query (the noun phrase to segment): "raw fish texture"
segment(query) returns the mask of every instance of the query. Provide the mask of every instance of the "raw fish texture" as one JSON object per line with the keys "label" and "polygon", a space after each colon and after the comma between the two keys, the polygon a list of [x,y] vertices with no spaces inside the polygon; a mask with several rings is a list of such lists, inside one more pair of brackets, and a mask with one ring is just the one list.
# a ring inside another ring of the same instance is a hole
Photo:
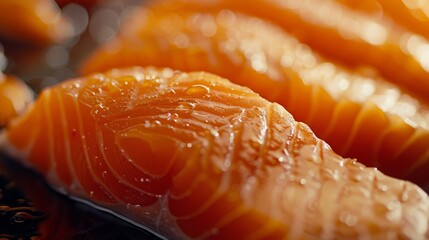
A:
{"label": "raw fish texture", "polygon": [[429,202],[427,195],[419,188],[411,183],[388,177],[373,168],[367,168],[353,160],[342,158],[333,152],[327,144],[316,137],[307,125],[297,121],[279,104],[269,102],[247,88],[241,87],[214,75],[202,72],[183,73],[167,69],[137,68],[117,70],[68,81],[44,90],[32,108],[12,125],[3,136],[2,147],[26,165],[38,170],[54,188],[73,197],[110,211],[172,239],[367,239],[423,239],[427,237]]}

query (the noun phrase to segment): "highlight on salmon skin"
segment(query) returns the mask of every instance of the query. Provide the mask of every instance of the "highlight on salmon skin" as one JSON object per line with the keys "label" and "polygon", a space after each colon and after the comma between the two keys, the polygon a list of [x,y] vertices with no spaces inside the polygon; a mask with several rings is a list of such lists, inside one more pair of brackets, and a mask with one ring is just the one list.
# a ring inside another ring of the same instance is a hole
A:
{"label": "highlight on salmon skin", "polygon": [[33,94],[29,87],[15,77],[4,75],[0,72],[0,128],[4,127],[6,124],[19,114],[23,112],[26,108],[33,100]]}
{"label": "highlight on salmon skin", "polygon": [[166,0],[166,2],[176,2],[171,5],[176,5],[175,9],[178,13],[184,9],[191,9],[200,11],[230,9],[267,20],[277,24],[306,44],[327,57],[352,67],[359,67],[369,65],[375,67],[386,79],[411,91],[428,101],[429,91],[429,54],[425,47],[429,42],[419,35],[406,31],[392,22],[370,16],[354,10],[333,0],[310,0],[306,1],[300,0],[240,0],[236,1],[222,0]]}
{"label": "highlight on salmon skin", "polygon": [[204,70],[229,79],[235,83],[249,87],[268,100],[280,103],[298,120],[307,123],[317,135],[329,143],[335,151],[343,156],[356,158],[367,166],[375,166],[388,175],[410,180],[426,188],[429,183],[429,178],[426,173],[429,167],[429,106],[417,98],[411,96],[401,88],[389,83],[375,74],[353,71],[340,65],[327,61],[278,27],[263,20],[225,10],[213,13],[207,12],[179,11],[153,8],[140,8],[126,23],[120,36],[100,47],[83,65],[83,72],[88,73],[107,70],[114,67],[141,65],[146,66],[169,67],[184,71],[193,71]]}
{"label": "highlight on salmon skin", "polygon": [[71,23],[61,15],[61,11],[53,0],[35,0],[31,1],[21,0],[0,0],[0,37],[19,42],[23,42],[38,45],[44,45],[53,43],[57,43],[71,36],[73,32],[73,27]]}
{"label": "highlight on salmon skin", "polygon": [[53,187],[69,195],[118,214],[169,238],[178,239],[302,239],[389,238],[421,239],[428,235],[429,198],[420,188],[411,183],[388,177],[373,168],[368,168],[354,160],[342,158],[333,152],[327,144],[316,137],[306,124],[295,121],[283,107],[265,100],[251,90],[211,74],[200,72],[185,73],[166,69],[136,68],[117,69],[64,82],[44,90],[31,109],[9,127],[2,140],[2,147],[26,165],[31,166],[42,174]]}

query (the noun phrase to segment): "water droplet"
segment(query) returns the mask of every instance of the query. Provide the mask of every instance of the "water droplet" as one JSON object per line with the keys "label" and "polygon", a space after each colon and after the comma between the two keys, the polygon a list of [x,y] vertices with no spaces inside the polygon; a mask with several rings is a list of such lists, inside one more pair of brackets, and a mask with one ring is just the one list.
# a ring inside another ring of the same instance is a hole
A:
{"label": "water droplet", "polygon": [[284,156],[280,156],[279,158],[278,156],[278,161],[281,163],[283,163],[287,161],[287,158]]}
{"label": "water droplet", "polygon": [[407,192],[403,192],[401,195],[401,201],[405,202],[408,201],[409,197],[409,194]]}
{"label": "water droplet", "polygon": [[349,213],[343,212],[340,215],[340,221],[350,227],[356,225],[358,221],[358,218],[354,215]]}
{"label": "water droplet", "polygon": [[348,226],[352,226],[356,225],[357,221],[357,218],[356,217],[352,215],[348,215],[345,220],[345,224]]}
{"label": "water droplet", "polygon": [[174,89],[170,88],[166,90],[165,89],[165,93],[170,94],[176,94],[176,91]]}
{"label": "water droplet", "polygon": [[277,177],[276,182],[279,184],[283,182],[287,179],[286,178],[285,174],[281,174]]}
{"label": "water droplet", "polygon": [[388,190],[388,186],[387,186],[383,184],[379,184],[377,187],[378,190],[382,192],[386,192]]}
{"label": "water droplet", "polygon": [[307,181],[305,178],[301,178],[303,179],[300,179],[299,183],[302,185],[305,185]]}
{"label": "water droplet", "polygon": [[142,87],[146,87],[151,88],[159,86],[159,82],[158,79],[145,79],[141,84]]}
{"label": "water droplet", "polygon": [[208,129],[210,130],[206,130],[206,134],[209,134],[214,137],[219,137],[219,132],[217,130],[213,129]]}
{"label": "water droplet", "polygon": [[185,90],[186,94],[190,95],[199,96],[203,96],[209,93],[210,92],[210,88],[204,85],[201,85],[197,84],[199,85],[194,85],[190,87]]}
{"label": "water droplet", "polygon": [[332,173],[332,179],[334,180],[338,180],[339,179],[340,171],[337,169],[335,169]]}
{"label": "water droplet", "polygon": [[144,123],[144,127],[146,128],[150,128],[151,126],[151,124],[149,120],[145,120]]}
{"label": "water droplet", "polygon": [[362,181],[363,177],[360,175],[358,174],[353,176],[353,180],[357,181],[358,182]]}
{"label": "water droplet", "polygon": [[92,198],[94,194],[94,191],[90,191],[89,194],[90,197]]}
{"label": "water droplet", "polygon": [[400,204],[399,201],[394,200],[394,201],[389,202],[386,206],[387,209],[391,211],[392,211],[398,208],[399,206],[400,208]]}
{"label": "water droplet", "polygon": [[192,112],[196,105],[195,103],[185,102],[181,102],[176,108],[176,110],[185,111],[187,113],[188,113]]}

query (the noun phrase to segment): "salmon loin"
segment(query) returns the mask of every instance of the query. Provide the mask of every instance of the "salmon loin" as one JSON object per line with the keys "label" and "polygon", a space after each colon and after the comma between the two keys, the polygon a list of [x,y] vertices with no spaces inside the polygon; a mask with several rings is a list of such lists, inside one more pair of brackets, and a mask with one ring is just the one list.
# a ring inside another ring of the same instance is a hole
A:
{"label": "salmon loin", "polygon": [[1,147],[25,164],[40,172],[54,188],[64,193],[122,217],[171,239],[424,239],[428,237],[429,199],[425,192],[412,183],[388,177],[373,168],[368,168],[354,160],[340,157],[323,141],[316,137],[306,124],[297,121],[279,104],[269,102],[247,88],[236,85],[223,78],[204,72],[182,72],[164,69],[134,67],[126,69],[119,69],[70,80],[44,90],[29,111],[14,122],[2,135]]}
{"label": "salmon loin", "polygon": [[[277,24],[300,40],[325,56],[351,67],[359,67],[369,65],[374,67],[387,79],[393,83],[398,84],[428,101],[429,91],[429,67],[427,46],[429,42],[426,38],[397,24],[391,18],[379,18],[375,16],[354,10],[346,5],[333,0],[238,0],[234,1],[226,0],[165,0],[176,5],[173,9],[177,12],[187,9],[192,9],[198,11],[214,10],[218,11],[228,9],[264,19]],[[388,3],[392,5],[397,0],[392,0]],[[416,2],[414,0],[406,2]]]}
{"label": "salmon loin", "polygon": [[353,71],[339,64],[328,61],[280,28],[264,20],[226,10],[215,12],[202,12],[188,11],[173,5],[158,5],[148,8],[141,8],[128,19],[119,37],[102,46],[83,64],[82,71],[88,73],[107,70],[113,67],[132,66],[136,65],[147,66],[168,67],[184,71],[207,71],[229,79],[237,84],[247,86],[268,100],[282,104],[297,120],[307,123],[319,138],[324,140],[341,156],[356,158],[365,165],[377,168],[391,176],[413,181],[425,189],[429,187],[429,137],[429,106],[400,87],[392,84],[376,74],[367,73],[362,71]]}

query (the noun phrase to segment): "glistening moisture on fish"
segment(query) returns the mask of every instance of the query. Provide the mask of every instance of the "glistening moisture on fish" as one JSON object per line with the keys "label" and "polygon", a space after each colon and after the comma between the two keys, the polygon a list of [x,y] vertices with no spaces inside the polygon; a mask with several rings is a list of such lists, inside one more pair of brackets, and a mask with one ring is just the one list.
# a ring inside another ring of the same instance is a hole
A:
{"label": "glistening moisture on fish", "polygon": [[[366,0],[356,3],[346,0],[277,1],[273,0],[233,1],[216,0],[212,1],[174,0],[152,1],[130,5],[117,3],[77,1],[73,3],[58,1],[64,12],[47,0],[39,0],[43,6],[55,6],[40,14],[17,2],[0,3],[0,12],[15,9],[30,11],[16,29],[9,27],[10,14],[0,14],[0,36],[14,43],[51,46],[44,56],[56,76],[75,75],[53,84],[48,81],[37,87],[32,80],[35,73],[22,68],[25,84],[13,76],[19,65],[11,63],[0,81],[0,149],[15,166],[24,166],[39,175],[50,188],[67,197],[68,204],[80,202],[97,211],[106,212],[160,238],[177,239],[428,239],[429,207],[427,170],[429,165],[428,103],[426,33],[419,26],[429,20],[426,16],[427,5],[411,1]],[[23,184],[23,190],[36,199],[33,207],[46,206],[49,202],[70,212],[78,209],[46,196],[42,197]],[[34,226],[32,236],[44,239],[54,238],[47,225],[53,218],[46,214]],[[94,24],[121,18],[120,23],[103,29]],[[81,48],[81,58],[68,63],[74,52],[72,45]],[[64,215],[63,232],[73,232],[69,218]],[[19,172],[12,168],[2,170],[9,178]],[[146,234],[136,231],[131,238],[146,238]],[[41,90],[35,99],[28,87]],[[86,27],[93,41],[84,40]],[[85,18],[72,17],[86,11]],[[118,236],[129,237],[123,230]],[[112,10],[99,10],[111,5]],[[396,9],[401,18],[397,17],[392,9]],[[113,9],[123,9],[119,15]]]}

